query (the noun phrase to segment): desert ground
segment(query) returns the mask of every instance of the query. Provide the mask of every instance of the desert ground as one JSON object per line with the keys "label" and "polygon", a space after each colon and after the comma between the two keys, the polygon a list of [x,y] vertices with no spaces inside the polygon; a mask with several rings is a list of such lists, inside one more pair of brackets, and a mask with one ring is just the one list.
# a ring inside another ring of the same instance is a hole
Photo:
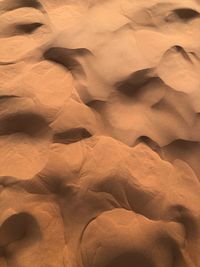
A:
{"label": "desert ground", "polygon": [[0,0],[0,267],[200,267],[200,0]]}

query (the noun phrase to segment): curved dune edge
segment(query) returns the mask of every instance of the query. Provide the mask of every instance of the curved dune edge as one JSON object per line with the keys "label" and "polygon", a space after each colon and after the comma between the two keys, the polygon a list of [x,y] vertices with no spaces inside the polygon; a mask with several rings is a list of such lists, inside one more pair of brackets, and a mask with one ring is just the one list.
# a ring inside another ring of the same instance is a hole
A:
{"label": "curved dune edge", "polygon": [[167,1],[99,0],[0,0],[0,196],[1,200],[0,215],[0,267],[134,267],[200,267],[200,169],[199,165],[200,147],[200,75],[200,2],[193,0],[171,0]]}

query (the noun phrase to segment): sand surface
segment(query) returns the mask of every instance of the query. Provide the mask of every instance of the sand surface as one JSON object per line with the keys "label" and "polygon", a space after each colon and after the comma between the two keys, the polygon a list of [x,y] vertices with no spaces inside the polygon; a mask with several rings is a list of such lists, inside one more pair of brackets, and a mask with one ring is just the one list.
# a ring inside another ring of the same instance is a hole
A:
{"label": "sand surface", "polygon": [[0,0],[0,267],[200,267],[200,0]]}

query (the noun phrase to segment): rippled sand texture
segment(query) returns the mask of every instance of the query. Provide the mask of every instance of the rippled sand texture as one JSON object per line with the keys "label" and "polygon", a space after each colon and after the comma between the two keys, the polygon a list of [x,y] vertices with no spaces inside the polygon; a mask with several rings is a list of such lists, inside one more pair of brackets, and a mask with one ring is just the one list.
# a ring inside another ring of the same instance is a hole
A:
{"label": "rippled sand texture", "polygon": [[200,46],[200,1],[194,0],[0,0],[0,267],[200,267]]}

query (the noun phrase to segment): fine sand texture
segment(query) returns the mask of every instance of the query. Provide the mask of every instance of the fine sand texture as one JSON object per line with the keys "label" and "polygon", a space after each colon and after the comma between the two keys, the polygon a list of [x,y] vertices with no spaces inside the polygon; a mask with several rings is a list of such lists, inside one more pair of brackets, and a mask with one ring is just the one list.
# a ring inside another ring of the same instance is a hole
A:
{"label": "fine sand texture", "polygon": [[0,0],[0,267],[200,267],[200,0]]}

